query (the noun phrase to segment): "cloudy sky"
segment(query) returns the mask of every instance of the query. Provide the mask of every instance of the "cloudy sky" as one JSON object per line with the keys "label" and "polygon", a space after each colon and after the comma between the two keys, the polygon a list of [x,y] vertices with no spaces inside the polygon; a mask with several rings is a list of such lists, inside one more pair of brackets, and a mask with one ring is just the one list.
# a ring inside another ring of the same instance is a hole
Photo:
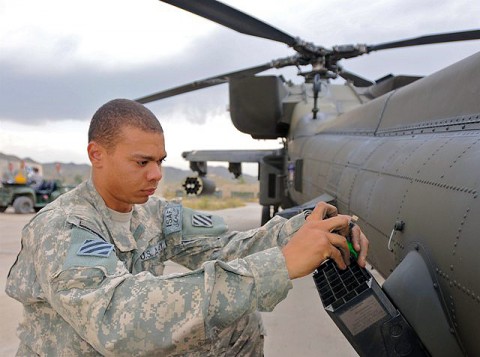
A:
{"label": "cloudy sky", "polygon": [[[66,162],[87,163],[86,136],[89,119],[99,106],[113,98],[135,98],[192,81],[265,63],[273,59],[294,55],[293,51],[282,44],[241,34],[156,0],[88,0],[78,1],[54,0],[0,0],[0,152],[31,158],[41,162]],[[480,28],[480,2],[476,0],[371,0],[367,2],[340,0],[276,0],[231,0],[225,2],[290,34],[326,47],[339,44],[358,43],[373,44],[441,32],[459,31]],[[166,165],[187,168],[189,164],[180,157],[182,151],[198,149],[267,149],[280,147],[277,141],[255,141],[249,135],[238,133],[231,123],[226,109],[228,105],[227,84],[146,105],[159,116],[165,131],[168,156]],[[431,73],[480,50],[480,41],[464,42],[384,51],[342,62],[344,68],[371,79],[377,79],[389,73],[422,75]],[[296,70],[289,69],[283,75],[297,83],[302,80],[294,75]]]}

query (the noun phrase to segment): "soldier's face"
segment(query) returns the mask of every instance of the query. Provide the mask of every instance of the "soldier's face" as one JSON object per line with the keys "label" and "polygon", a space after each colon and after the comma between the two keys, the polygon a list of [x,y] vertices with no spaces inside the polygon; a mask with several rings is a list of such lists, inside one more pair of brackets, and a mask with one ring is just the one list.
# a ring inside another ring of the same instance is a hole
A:
{"label": "soldier's face", "polygon": [[122,212],[127,212],[131,210],[133,204],[145,203],[150,195],[154,193],[162,176],[162,163],[166,156],[164,134],[148,132],[128,126],[123,128],[121,138],[112,151],[104,150],[101,155],[101,163],[98,168],[98,179],[94,178],[94,182],[97,189],[109,208]]}

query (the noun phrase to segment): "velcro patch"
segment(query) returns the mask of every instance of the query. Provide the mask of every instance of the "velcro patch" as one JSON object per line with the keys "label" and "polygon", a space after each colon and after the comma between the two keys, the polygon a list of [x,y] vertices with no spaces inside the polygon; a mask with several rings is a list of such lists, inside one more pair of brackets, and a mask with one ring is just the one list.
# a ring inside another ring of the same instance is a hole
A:
{"label": "velcro patch", "polygon": [[114,249],[113,245],[102,240],[86,239],[82,244],[78,250],[76,255],[83,256],[107,257],[108,257]]}
{"label": "velcro patch", "polygon": [[180,204],[169,204],[165,209],[163,215],[163,231],[165,235],[168,235],[182,230],[182,208]]}
{"label": "velcro patch", "polygon": [[200,214],[196,214],[192,215],[192,226],[197,227],[204,227],[209,228],[213,227],[213,222],[212,215]]}
{"label": "velcro patch", "polygon": [[166,249],[166,242],[163,240],[161,241],[155,245],[148,248],[141,254],[140,259],[143,261],[151,259],[159,255],[162,251]]}

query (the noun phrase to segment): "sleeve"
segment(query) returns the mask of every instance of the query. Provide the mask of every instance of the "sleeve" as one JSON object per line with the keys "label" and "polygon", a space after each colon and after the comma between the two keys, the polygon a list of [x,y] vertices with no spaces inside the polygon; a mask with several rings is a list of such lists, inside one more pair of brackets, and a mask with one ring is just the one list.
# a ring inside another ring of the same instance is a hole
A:
{"label": "sleeve", "polygon": [[156,277],[147,272],[134,275],[127,270],[112,246],[90,231],[68,226],[51,216],[43,215],[29,230],[32,246],[31,252],[37,277],[46,299],[57,313],[74,328],[76,332],[99,352],[106,355],[170,354],[183,353],[199,348],[207,340],[215,339],[217,332],[235,322],[246,314],[256,310],[269,311],[285,297],[291,285],[280,248],[272,248],[229,263],[210,261],[197,270],[185,274],[163,277]]}
{"label": "sleeve", "polygon": [[[192,216],[205,214],[198,213],[187,208],[183,208],[183,225],[181,235],[181,243],[175,249],[176,254],[169,259],[188,268],[193,269],[197,268],[206,261],[211,260],[231,261],[231,260],[244,257],[274,247],[283,247],[305,222],[305,217],[303,213],[296,216],[288,220],[284,218],[277,216],[273,218],[262,227],[243,232],[227,231],[226,226],[221,218],[211,214],[211,219],[213,223],[210,232],[208,227],[204,227],[198,228],[194,227]],[[225,227],[219,231],[218,226]]]}

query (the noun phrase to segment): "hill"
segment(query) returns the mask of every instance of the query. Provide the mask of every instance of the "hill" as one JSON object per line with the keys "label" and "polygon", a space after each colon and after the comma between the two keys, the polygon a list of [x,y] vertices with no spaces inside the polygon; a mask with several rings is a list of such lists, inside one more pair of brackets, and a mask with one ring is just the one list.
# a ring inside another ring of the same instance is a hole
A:
{"label": "hill", "polygon": [[[89,178],[91,168],[90,164],[61,163],[54,162],[46,163],[40,163],[29,158],[21,158],[15,155],[5,154],[0,152],[0,178],[8,169],[8,163],[13,163],[15,168],[19,167],[21,161],[23,160],[27,166],[32,165],[41,167],[43,171],[43,175],[45,179],[55,179],[59,178],[58,167],[60,168],[60,177],[66,185],[77,184]],[[244,174],[238,179],[234,179],[233,175],[224,166],[212,166],[208,165],[208,177],[216,183],[217,189],[229,192],[234,191],[251,191],[256,195],[258,192],[258,180],[256,176]],[[161,184],[164,192],[166,190],[174,192],[182,188],[181,185],[187,176],[196,176],[196,174],[190,170],[184,170],[167,166],[163,166],[163,178]]]}
{"label": "hill", "polygon": [[[78,183],[88,178],[90,174],[91,166],[87,164],[61,163],[61,173],[67,183]],[[190,170],[184,170],[167,166],[163,166],[163,177],[162,181],[166,184],[181,182],[188,176],[195,176],[196,174]],[[208,166],[208,177],[213,179],[214,178],[227,181],[235,181],[232,174],[225,167],[215,166],[212,167]],[[40,165],[42,165],[45,179],[56,177],[56,169],[57,163],[45,163]],[[247,183],[253,183],[257,182],[257,178],[250,175],[243,175],[242,180]]]}

